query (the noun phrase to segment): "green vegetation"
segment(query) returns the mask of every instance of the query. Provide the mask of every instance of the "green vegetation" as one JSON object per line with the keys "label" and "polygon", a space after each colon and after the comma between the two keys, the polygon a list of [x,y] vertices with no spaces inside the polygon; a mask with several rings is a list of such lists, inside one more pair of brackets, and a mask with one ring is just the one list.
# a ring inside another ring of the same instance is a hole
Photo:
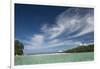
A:
{"label": "green vegetation", "polygon": [[77,53],[82,52],[94,52],[94,45],[89,45],[85,46],[79,46],[75,48],[74,48],[64,51],[64,53],[75,53],[79,52]]}
{"label": "green vegetation", "polygon": [[23,55],[23,52],[24,46],[19,40],[15,40],[15,55]]}

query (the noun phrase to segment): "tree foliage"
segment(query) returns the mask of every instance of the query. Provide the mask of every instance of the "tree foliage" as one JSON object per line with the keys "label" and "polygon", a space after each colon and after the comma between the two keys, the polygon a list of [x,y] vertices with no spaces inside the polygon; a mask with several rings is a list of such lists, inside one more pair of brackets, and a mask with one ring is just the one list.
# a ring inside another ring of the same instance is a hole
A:
{"label": "tree foliage", "polygon": [[86,46],[81,46],[74,48],[64,51],[64,52],[68,53],[72,53],[83,52],[94,52],[94,45],[90,45]]}
{"label": "tree foliage", "polygon": [[23,42],[22,44],[19,40],[15,40],[15,55],[23,55],[23,51],[24,47]]}

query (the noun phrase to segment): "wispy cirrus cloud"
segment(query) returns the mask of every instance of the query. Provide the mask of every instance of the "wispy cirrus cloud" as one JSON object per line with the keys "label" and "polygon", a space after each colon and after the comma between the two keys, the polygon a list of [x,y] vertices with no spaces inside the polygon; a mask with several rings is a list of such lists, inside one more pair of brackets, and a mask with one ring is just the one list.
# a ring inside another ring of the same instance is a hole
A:
{"label": "wispy cirrus cloud", "polygon": [[[51,48],[61,46],[74,46],[81,45],[82,43],[82,41],[78,39],[78,40],[76,39],[80,37],[82,39],[86,38],[84,37],[85,38],[81,37],[87,34],[91,33],[93,34],[94,31],[94,13],[93,9],[79,8],[70,8],[66,10],[60,14],[56,17],[55,18],[54,25],[44,24],[40,29],[40,31],[43,33],[39,34],[33,34],[33,35],[29,41],[28,40],[24,41],[26,40],[23,41],[25,44],[26,49],[38,49]],[[88,39],[88,43],[89,41],[90,40],[92,39]],[[94,36],[92,34],[92,37]],[[87,37],[89,36],[88,34]]]}
{"label": "wispy cirrus cloud", "polygon": [[[70,9],[69,9],[63,12],[59,15],[58,16],[56,19],[57,19],[56,22],[56,24],[54,26],[50,27],[48,26],[50,25],[45,25],[42,27],[42,31],[46,34],[51,36],[48,38],[52,39],[57,37],[64,33],[66,33],[66,36],[70,36],[71,33],[76,32],[78,33],[74,34],[72,34],[74,35],[70,37],[76,37],[86,34],[90,32],[93,32],[94,30],[94,24],[93,26],[94,22],[93,24],[94,20],[93,16],[94,18],[94,14],[93,10],[89,9],[85,9],[87,10],[80,8],[72,8]],[[85,13],[82,13],[83,12]]]}

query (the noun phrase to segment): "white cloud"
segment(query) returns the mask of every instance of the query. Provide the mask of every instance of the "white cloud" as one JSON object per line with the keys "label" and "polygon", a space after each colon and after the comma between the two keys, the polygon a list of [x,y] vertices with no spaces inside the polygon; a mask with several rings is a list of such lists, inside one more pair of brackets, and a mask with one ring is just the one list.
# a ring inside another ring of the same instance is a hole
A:
{"label": "white cloud", "polygon": [[44,41],[44,36],[42,35],[37,34],[39,35],[33,35],[32,40],[34,43],[42,44]]}
{"label": "white cloud", "polygon": [[[55,24],[51,26],[47,24],[43,25],[41,29],[43,33],[41,34],[36,34],[32,36],[30,41],[23,41],[28,44],[27,45],[26,47],[29,48],[34,48],[32,49],[36,48],[34,49],[48,48],[60,46],[64,45],[69,46],[67,45],[71,46],[69,45],[75,45],[79,46],[77,45],[82,45],[82,42],[77,40],[76,41],[72,39],[74,38],[72,37],[78,37],[86,34],[92,32],[94,32],[94,26],[93,22],[94,24],[93,12],[88,12],[93,10],[91,10],[85,11],[81,9],[77,8],[73,9],[72,7],[71,9],[69,9],[63,12],[56,17],[56,22]],[[67,38],[65,39],[70,38],[70,40],[64,40],[64,41],[56,37],[62,36],[64,39],[63,34],[67,35],[64,37]],[[75,32],[77,31],[78,31],[78,32],[72,35],[69,35]],[[82,14],[81,12],[83,12],[83,11],[87,13]],[[44,41],[47,40],[46,42]]]}
{"label": "white cloud", "polygon": [[39,34],[35,34],[35,36],[34,34],[28,42],[27,40],[25,41],[26,40],[22,41],[26,44],[25,49],[35,49],[35,48],[39,49],[44,47],[44,45],[45,37],[43,35]]}
{"label": "white cloud", "polygon": [[[73,36],[70,37],[78,37],[86,34],[94,31],[94,20],[93,16],[90,16],[90,14],[87,14],[84,18],[80,19],[80,24],[76,26],[81,26],[82,28],[83,29],[79,29],[81,30],[76,34]],[[82,27],[81,24],[81,23],[84,23]]]}
{"label": "white cloud", "polygon": [[59,39],[55,39],[48,42],[50,44],[56,44],[60,42],[60,40]]}
{"label": "white cloud", "polygon": [[68,41],[64,40],[66,41],[59,40],[55,40],[53,41],[49,41],[48,47],[47,45],[46,48],[56,47],[61,46],[72,46],[70,45],[75,46],[80,46],[78,45],[83,44],[79,41],[67,40]]}
{"label": "white cloud", "polygon": [[50,36],[49,39],[52,39],[60,35],[64,30],[64,26],[62,25],[58,25],[51,27],[47,26],[49,25],[44,25],[41,30],[46,34]]}
{"label": "white cloud", "polygon": [[[60,17],[57,18],[57,22],[59,25],[63,25],[64,27],[65,32],[64,30],[64,32],[68,33],[66,34],[68,38],[69,37],[78,37],[86,34],[94,31],[94,20],[93,16],[94,18],[93,14],[93,10],[89,9],[88,10],[87,12],[81,9],[77,8],[73,9],[71,9],[67,10],[58,16]],[[75,31],[79,31],[75,34],[70,36],[69,34],[74,33],[72,32],[77,32]],[[87,13],[82,14],[81,12],[83,12],[83,11]]]}
{"label": "white cloud", "polygon": [[[60,36],[61,35],[66,32],[66,35],[68,35],[76,31],[80,31],[72,36],[67,36],[70,37],[76,37],[86,34],[90,32],[93,32],[94,30],[94,24],[93,26],[94,20],[93,11],[91,9],[87,9],[89,10],[87,11],[77,8],[72,8],[70,9],[69,9],[63,12],[59,15],[58,16],[56,19],[56,24],[55,25],[51,27],[48,25],[47,24],[42,27],[42,31],[46,34],[49,35],[49,39],[55,39],[55,38]],[[87,13],[82,14],[81,12],[83,12],[83,11]]]}

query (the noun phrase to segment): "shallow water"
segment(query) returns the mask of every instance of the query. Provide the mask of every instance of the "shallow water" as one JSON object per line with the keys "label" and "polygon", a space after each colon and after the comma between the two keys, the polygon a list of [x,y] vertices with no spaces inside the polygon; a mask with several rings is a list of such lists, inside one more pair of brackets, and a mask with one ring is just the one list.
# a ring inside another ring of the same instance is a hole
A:
{"label": "shallow water", "polygon": [[85,53],[59,53],[51,54],[47,54],[33,55],[29,55],[19,56],[15,56],[15,65],[27,65],[36,64],[40,64],[53,63],[67,62],[75,62],[86,61],[90,61],[94,60],[94,53],[92,52],[89,52]]}

